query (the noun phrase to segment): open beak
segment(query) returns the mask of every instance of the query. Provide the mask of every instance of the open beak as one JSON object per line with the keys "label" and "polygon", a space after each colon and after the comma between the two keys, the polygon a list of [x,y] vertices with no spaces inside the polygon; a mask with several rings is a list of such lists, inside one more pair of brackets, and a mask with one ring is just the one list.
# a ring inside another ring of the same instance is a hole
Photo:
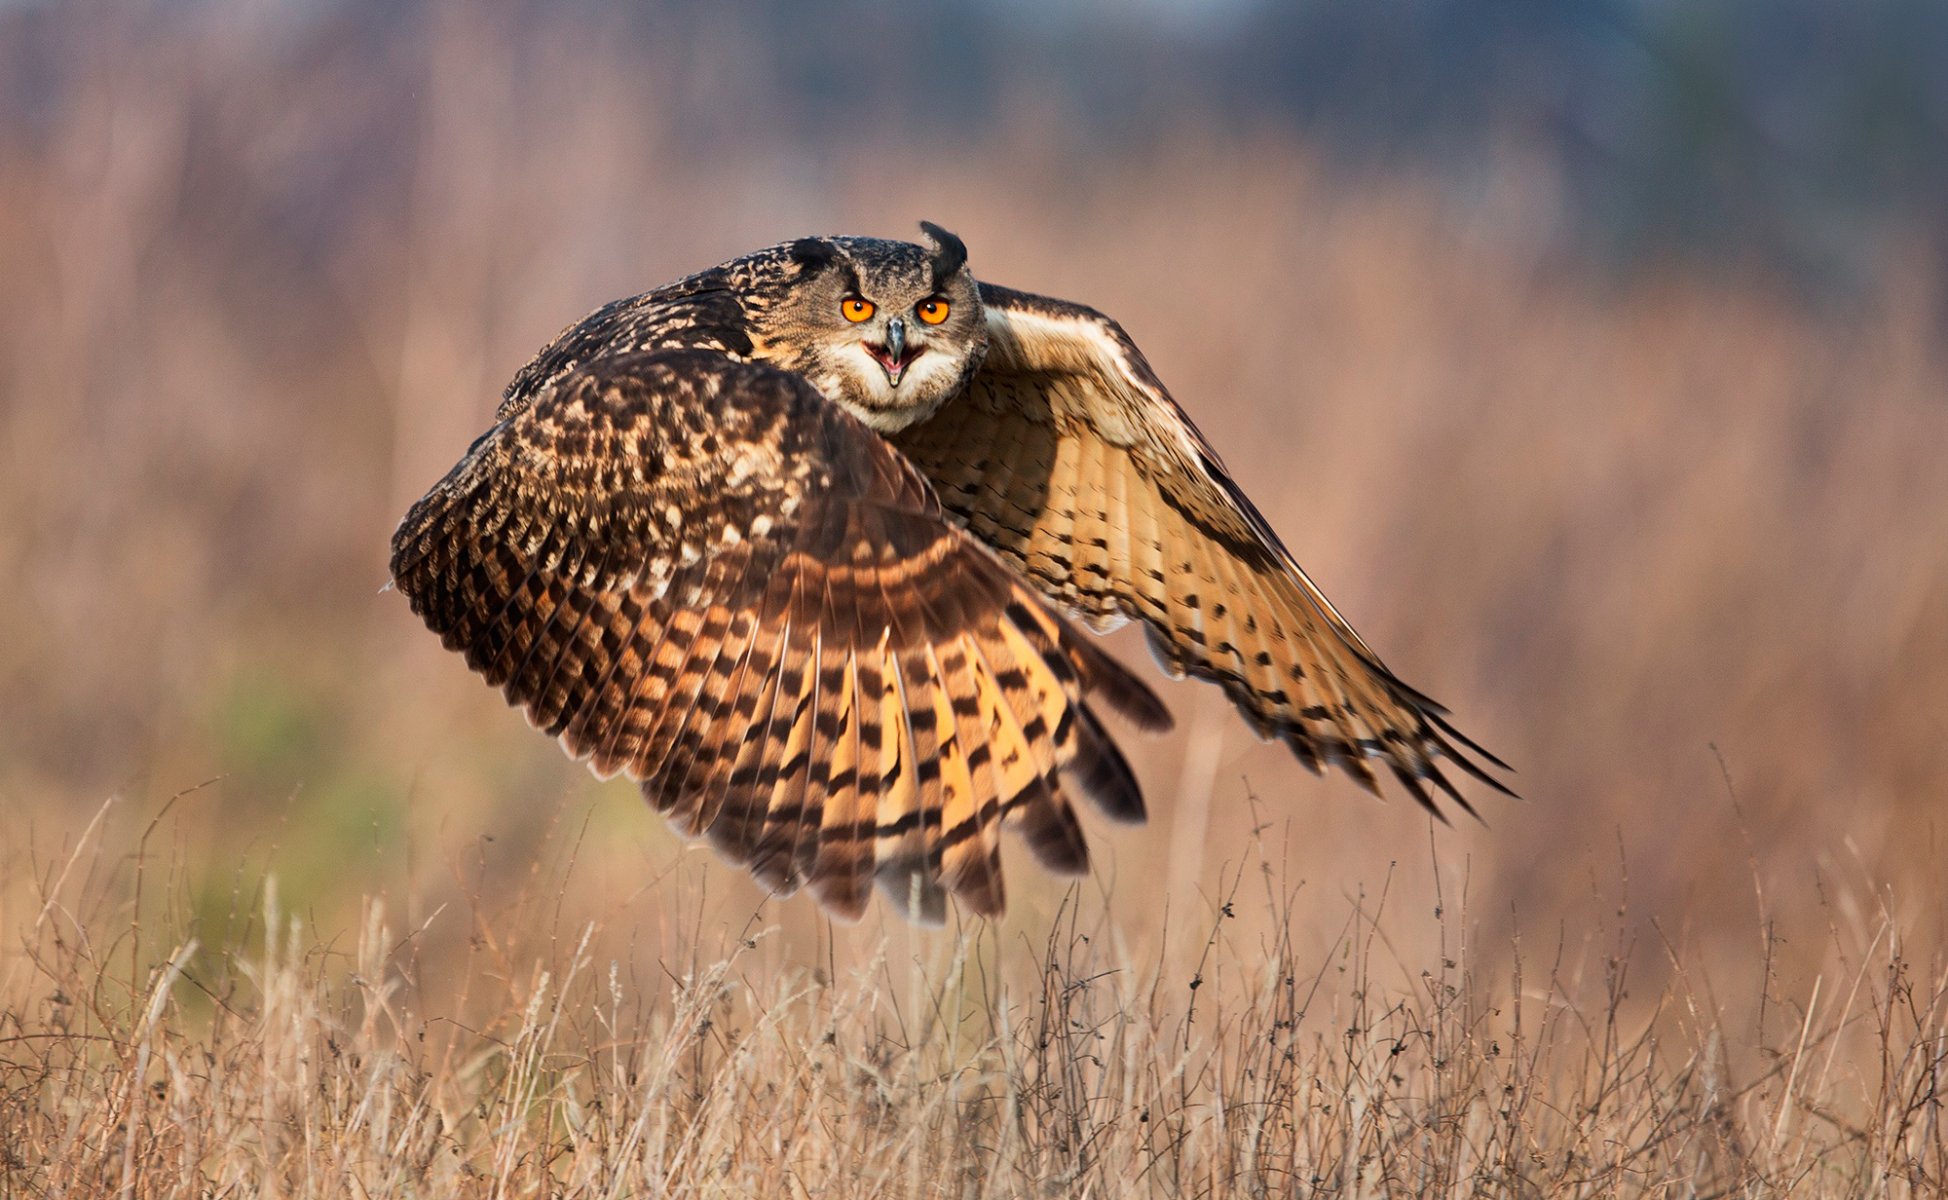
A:
{"label": "open beak", "polygon": [[895,317],[889,322],[886,333],[886,345],[880,346],[865,342],[866,350],[881,366],[886,375],[889,385],[897,386],[905,370],[922,351],[922,347],[915,347],[911,355],[907,353],[905,321],[903,317]]}

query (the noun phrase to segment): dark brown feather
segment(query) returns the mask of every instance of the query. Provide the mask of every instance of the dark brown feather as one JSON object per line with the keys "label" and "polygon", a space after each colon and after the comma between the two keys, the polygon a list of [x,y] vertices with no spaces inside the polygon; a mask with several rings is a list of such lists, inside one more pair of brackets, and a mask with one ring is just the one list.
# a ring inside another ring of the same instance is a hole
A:
{"label": "dark brown feather", "polygon": [[1141,813],[1141,795],[1087,704],[1092,691],[1152,725],[1168,719],[1151,693],[1075,633],[983,546],[948,522],[925,482],[881,439],[791,375],[702,350],[597,357],[559,373],[517,404],[409,514],[394,539],[395,582],[424,620],[571,752],[602,772],[626,772],[684,834],[703,837],[781,893],[808,884],[840,917],[858,917],[873,882],[920,919],[941,919],[946,893],[986,915],[1004,908],[998,833],[1004,823],[1024,830],[1038,859],[1074,871],[1088,858],[1063,789],[1070,770],[1115,814]]}

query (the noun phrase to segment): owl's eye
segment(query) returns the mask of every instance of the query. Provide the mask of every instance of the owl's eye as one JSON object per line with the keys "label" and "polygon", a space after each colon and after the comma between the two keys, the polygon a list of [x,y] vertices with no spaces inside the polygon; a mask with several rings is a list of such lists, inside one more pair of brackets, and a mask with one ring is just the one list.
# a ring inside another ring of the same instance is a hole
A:
{"label": "owl's eye", "polygon": [[950,303],[944,299],[936,296],[922,301],[915,308],[916,315],[926,324],[937,325],[945,321],[950,313]]}
{"label": "owl's eye", "polygon": [[841,302],[841,314],[850,322],[856,323],[863,322],[871,318],[875,311],[875,306],[872,302],[856,297],[848,297]]}

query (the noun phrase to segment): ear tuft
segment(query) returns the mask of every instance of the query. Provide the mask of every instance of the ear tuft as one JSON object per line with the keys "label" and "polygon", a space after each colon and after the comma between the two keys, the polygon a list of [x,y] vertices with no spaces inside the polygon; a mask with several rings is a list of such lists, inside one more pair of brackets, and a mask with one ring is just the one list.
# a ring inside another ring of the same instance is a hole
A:
{"label": "ear tuft", "polygon": [[831,265],[836,260],[837,248],[832,242],[824,238],[806,237],[791,243],[787,249],[787,255],[808,273],[820,271]]}
{"label": "ear tuft", "polygon": [[967,258],[967,250],[962,240],[952,233],[929,221],[920,221],[920,227],[936,245],[930,262],[933,284],[939,288],[964,266]]}

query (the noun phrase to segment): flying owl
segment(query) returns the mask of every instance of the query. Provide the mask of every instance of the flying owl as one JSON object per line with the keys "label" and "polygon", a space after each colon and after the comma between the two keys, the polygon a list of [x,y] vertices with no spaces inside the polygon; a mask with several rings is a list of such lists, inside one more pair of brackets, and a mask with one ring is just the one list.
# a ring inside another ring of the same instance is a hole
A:
{"label": "flying owl", "polygon": [[1099,714],[1112,709],[1148,731],[1171,725],[1154,692],[1081,633],[1137,619],[1165,670],[1217,682],[1260,736],[1281,740],[1312,770],[1336,765],[1373,791],[1378,763],[1432,812],[1436,790],[1471,812],[1441,762],[1507,792],[1474,758],[1506,767],[1447,723],[1444,709],[1395,678],[1306,575],[1117,323],[1083,306],[976,282],[960,238],[923,222],[930,246],[864,237],[808,238],[772,247],[598,310],[557,337],[513,378],[490,428],[406,516],[392,539],[391,578],[426,624],[537,725],[604,778],[624,772],[684,836],[701,837],[781,894],[806,885],[833,914],[858,919],[875,884],[910,919],[941,922],[948,894],[984,916],[1004,911],[999,831],[1013,828],[1046,869],[1080,875],[1089,855],[1071,799],[1079,791],[1114,821],[1143,820],[1142,791]]}

